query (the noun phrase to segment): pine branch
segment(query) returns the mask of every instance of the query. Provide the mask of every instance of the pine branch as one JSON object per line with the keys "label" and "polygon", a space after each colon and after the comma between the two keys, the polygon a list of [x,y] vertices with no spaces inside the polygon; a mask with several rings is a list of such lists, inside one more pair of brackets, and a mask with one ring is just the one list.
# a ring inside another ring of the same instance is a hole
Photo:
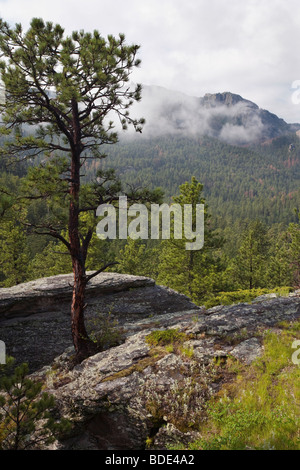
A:
{"label": "pine branch", "polygon": [[[25,223],[22,224],[28,227],[34,228],[34,233],[41,235],[46,235],[51,236],[57,239],[63,243],[70,251],[71,247],[71,246],[69,242],[54,228],[50,225],[46,224],[42,225],[37,225],[23,222]],[[38,229],[48,229],[48,231],[38,231]]]}
{"label": "pine branch", "polygon": [[116,262],[110,262],[112,263],[108,263],[98,270],[96,271],[92,274],[86,277],[86,283],[87,283],[93,278],[99,274],[104,271],[109,267],[120,263]]}

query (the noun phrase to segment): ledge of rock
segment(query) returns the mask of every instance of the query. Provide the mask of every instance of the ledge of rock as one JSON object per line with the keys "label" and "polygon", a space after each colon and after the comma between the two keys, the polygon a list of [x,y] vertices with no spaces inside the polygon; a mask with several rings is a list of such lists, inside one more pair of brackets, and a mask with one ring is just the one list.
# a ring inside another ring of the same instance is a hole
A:
{"label": "ledge of rock", "polygon": [[[22,317],[38,313],[64,309],[66,304],[71,302],[73,278],[72,274],[56,275],[20,284],[9,288],[4,288],[0,289],[0,320],[18,316]],[[92,279],[88,284],[86,290],[86,295],[87,299],[103,294],[108,293],[124,291],[133,288],[149,286],[153,286],[155,283],[152,279],[139,276],[125,275],[114,273],[102,273]]]}
{"label": "ledge of rock", "polygon": [[[35,376],[46,381],[46,390],[55,396],[61,416],[70,418],[74,425],[73,434],[64,441],[56,444],[57,449],[143,450],[150,438],[152,449],[165,450],[171,445],[188,442],[200,435],[190,427],[193,415],[201,420],[201,407],[206,400],[219,391],[223,383],[211,373],[209,366],[216,359],[225,360],[229,355],[247,366],[263,353],[263,331],[270,330],[278,331],[278,322],[284,321],[291,322],[300,320],[300,296],[291,296],[266,299],[252,304],[241,304],[210,309],[189,310],[152,317],[152,323],[147,320],[142,330],[128,336],[124,343],[88,358],[72,370],[65,368],[70,351],[56,358],[53,365],[37,372]],[[175,329],[184,335],[180,349],[154,348],[146,340],[147,335],[156,330],[171,329]]]}
{"label": "ledge of rock", "polygon": [[[43,389],[55,397],[57,416],[64,416],[72,421],[72,434],[63,440],[57,441],[52,448],[66,450],[86,449],[103,450],[143,450],[151,440],[151,449],[163,450],[179,442],[184,444],[197,437],[197,430],[193,429],[191,420],[195,416],[201,422],[201,407],[211,396],[219,391],[222,384],[209,370],[215,359],[226,361],[229,355],[247,366],[263,353],[263,337],[265,329],[278,331],[278,323],[283,321],[292,322],[300,320],[300,302],[299,291],[284,297],[267,296],[257,299],[252,303],[215,307],[207,310],[194,304],[186,297],[170,289],[156,285],[152,279],[123,275],[102,273],[95,280],[94,288],[90,290],[86,319],[88,324],[108,314],[121,325],[125,333],[122,343],[107,349],[87,359],[70,370],[69,359],[73,352],[70,331],[68,305],[60,299],[67,293],[70,276],[44,279],[9,289],[3,289],[0,298],[3,302],[0,325],[0,339],[6,342],[8,354],[30,363],[33,378],[43,382]],[[156,347],[147,342],[147,336],[154,331],[175,329],[182,334],[180,347]],[[38,299],[41,292],[43,298],[51,298],[51,304],[35,304],[34,299]],[[11,308],[15,293],[19,303],[18,311]],[[34,313],[26,308],[27,302],[35,306]],[[24,299],[23,312],[21,306]]]}
{"label": "ledge of rock", "polygon": [[[5,341],[7,353],[15,358],[17,362],[28,362],[32,371],[50,363],[58,355],[63,353],[65,349],[72,345],[70,321],[70,307],[73,276],[69,274],[49,277],[17,285],[13,287],[0,289],[0,340]],[[166,322],[175,321],[176,314],[186,311],[200,311],[198,307],[185,296],[178,293],[171,289],[156,285],[154,280],[144,277],[113,273],[101,273],[92,279],[87,287],[86,294],[87,307],[85,313],[87,328],[91,330],[97,329],[97,322],[109,316],[112,323],[116,321],[119,327],[126,325],[127,335],[131,334],[144,328],[154,315],[164,316]]]}

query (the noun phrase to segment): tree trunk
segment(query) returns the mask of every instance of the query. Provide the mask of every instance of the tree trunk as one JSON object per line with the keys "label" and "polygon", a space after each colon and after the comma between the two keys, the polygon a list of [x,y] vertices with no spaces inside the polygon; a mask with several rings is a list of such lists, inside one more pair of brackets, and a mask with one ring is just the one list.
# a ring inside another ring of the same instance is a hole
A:
{"label": "tree trunk", "polygon": [[249,290],[252,290],[253,286],[253,247],[252,240],[252,236],[251,234],[250,245],[250,271],[249,286]]}
{"label": "tree trunk", "polygon": [[85,295],[86,284],[87,282],[85,268],[85,257],[81,246],[79,232],[79,202],[80,180],[80,174],[81,136],[80,125],[78,115],[78,103],[74,100],[72,101],[73,119],[73,136],[71,162],[71,179],[69,191],[70,193],[69,219],[69,231],[70,251],[72,262],[74,277],[73,291],[71,309],[71,327],[73,342],[75,348],[77,361],[79,362],[90,355],[95,351],[95,345],[89,338],[85,326],[84,317]]}
{"label": "tree trunk", "polygon": [[79,262],[75,260],[73,264],[74,279],[72,299],[71,308],[71,327],[73,342],[77,356],[84,356],[88,353],[87,346],[88,337],[85,326],[84,319],[84,307],[85,289],[86,285],[85,280],[85,274]]}
{"label": "tree trunk", "polygon": [[188,289],[190,298],[193,298],[193,294],[192,283],[194,276],[194,251],[189,251],[188,254]]}

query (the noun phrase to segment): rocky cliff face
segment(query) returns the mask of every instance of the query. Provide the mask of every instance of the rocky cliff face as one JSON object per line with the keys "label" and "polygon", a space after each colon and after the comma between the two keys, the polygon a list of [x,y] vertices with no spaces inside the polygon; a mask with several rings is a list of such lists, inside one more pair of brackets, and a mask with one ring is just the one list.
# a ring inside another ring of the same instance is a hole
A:
{"label": "rocky cliff face", "polygon": [[222,93],[215,93],[213,94],[209,93],[205,94],[203,98],[200,98],[200,102],[202,107],[209,108],[214,108],[222,106],[231,107],[236,105],[239,103],[243,103],[243,105],[253,109],[259,110],[258,106],[254,103],[248,100],[246,100],[239,95],[228,92],[224,92]]}
{"label": "rocky cliff face", "polygon": [[[69,295],[68,289],[69,277],[42,280],[13,289],[20,302],[19,307],[9,301],[8,290],[1,290],[0,303],[2,307],[0,336],[9,330],[31,331],[31,337],[23,351],[23,359],[32,348],[39,355],[42,342],[48,341],[48,349],[52,345],[51,338],[66,337],[59,342],[62,354],[51,360],[49,354],[42,359],[50,361],[42,369],[36,368],[33,377],[43,381],[45,389],[56,398],[57,414],[69,418],[73,424],[72,434],[66,439],[55,444],[55,449],[144,449],[147,442],[154,449],[165,449],[168,445],[188,441],[198,434],[192,430],[192,420],[201,422],[204,403],[221,388],[224,377],[217,376],[212,365],[216,361],[226,361],[229,357],[248,365],[263,352],[263,337],[266,330],[276,330],[278,322],[285,321],[292,322],[300,319],[300,301],[299,292],[286,297],[264,296],[251,303],[217,307],[207,310],[192,304],[189,299],[161,286],[157,286],[151,279],[111,274],[103,274],[96,280],[89,293],[89,320],[96,319],[99,314],[111,312],[123,328],[123,339],[119,344],[89,358],[73,369],[69,368],[69,360],[73,352],[72,346],[64,350],[68,343],[66,335],[68,314],[61,300],[62,291]],[[40,303],[34,314],[28,316],[25,308],[21,316],[23,299],[42,299],[37,292],[45,294],[45,285],[57,286],[52,293],[47,288],[46,303]],[[60,300],[58,305],[54,302],[58,291]],[[33,297],[29,296],[28,287],[34,290]],[[9,338],[18,346],[14,334]]]}

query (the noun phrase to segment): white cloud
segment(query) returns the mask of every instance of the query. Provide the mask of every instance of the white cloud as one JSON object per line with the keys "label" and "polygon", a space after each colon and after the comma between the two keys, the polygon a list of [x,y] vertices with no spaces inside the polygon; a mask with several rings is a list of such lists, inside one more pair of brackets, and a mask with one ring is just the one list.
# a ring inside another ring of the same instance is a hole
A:
{"label": "white cloud", "polygon": [[148,84],[156,84],[197,96],[202,96],[207,92],[231,91],[255,102],[261,107],[269,110],[290,122],[300,121],[300,105],[293,105],[291,85],[294,80],[300,79],[298,52],[298,46],[300,38],[300,5],[298,0],[229,0],[155,0],[144,2],[137,0],[87,0],[83,2],[78,0],[0,0],[0,16],[11,23],[20,22],[27,27],[32,17],[40,16],[47,20],[58,22],[69,32],[74,29],[99,30],[104,35],[124,32],[128,41],[140,44],[141,69],[134,73],[133,80]]}

